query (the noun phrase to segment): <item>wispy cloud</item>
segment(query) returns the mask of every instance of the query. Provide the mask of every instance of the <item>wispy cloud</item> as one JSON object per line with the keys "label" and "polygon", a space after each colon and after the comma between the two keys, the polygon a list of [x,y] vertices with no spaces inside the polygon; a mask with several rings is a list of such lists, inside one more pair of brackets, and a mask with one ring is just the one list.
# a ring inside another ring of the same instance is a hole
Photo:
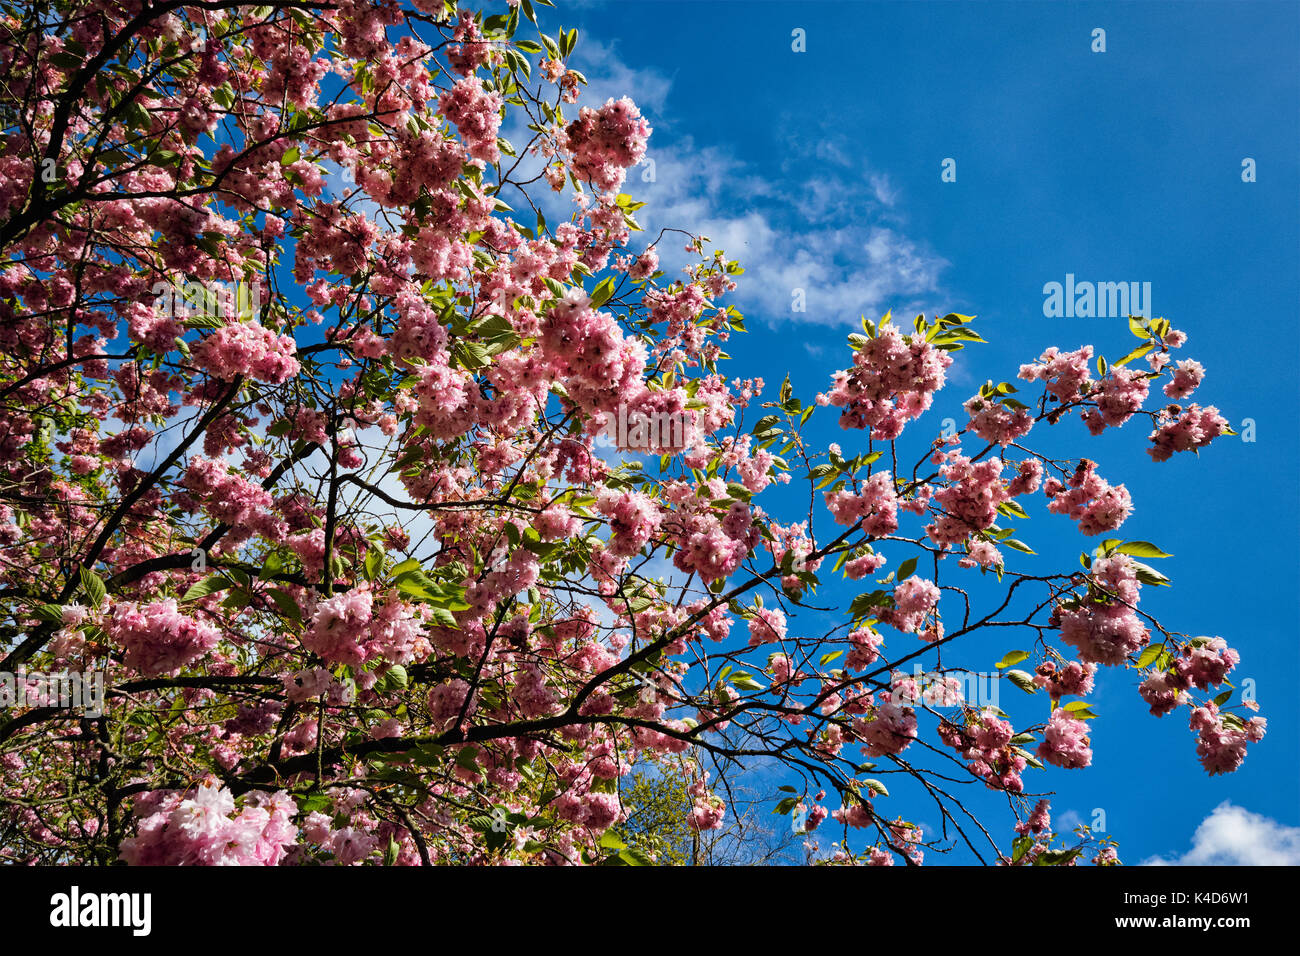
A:
{"label": "wispy cloud", "polygon": [[1154,857],[1145,861],[1143,865],[1178,865],[1185,866],[1224,865],[1247,866],[1300,865],[1300,827],[1288,826],[1270,818],[1224,801],[1197,828],[1188,851],[1176,857]]}
{"label": "wispy cloud", "polygon": [[[799,139],[791,134],[784,153],[782,180],[801,183],[797,187],[779,186],[764,177],[757,162],[726,143],[702,143],[692,136],[677,134],[664,111],[672,81],[656,71],[631,69],[619,60],[614,46],[588,43],[580,65],[593,84],[582,101],[600,103],[608,96],[632,96],[654,127],[647,156],[654,164],[630,171],[627,191],[648,204],[638,215],[650,242],[664,228],[684,229],[705,236],[746,268],[735,293],[741,308],[772,325],[787,321],[855,325],[861,313],[873,318],[891,308],[906,314],[931,307],[946,261],[906,233],[906,223],[898,208],[903,197],[884,171],[866,167],[853,142],[831,135]],[[686,263],[682,242],[670,236],[659,246],[666,272]]]}

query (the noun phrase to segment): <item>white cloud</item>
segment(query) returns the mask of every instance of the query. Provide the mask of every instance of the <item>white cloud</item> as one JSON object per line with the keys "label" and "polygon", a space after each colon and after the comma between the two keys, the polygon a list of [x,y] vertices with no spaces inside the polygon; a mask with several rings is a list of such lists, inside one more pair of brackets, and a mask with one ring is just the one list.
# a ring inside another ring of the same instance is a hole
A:
{"label": "white cloud", "polygon": [[[595,106],[609,96],[630,95],[655,128],[646,157],[654,162],[653,182],[646,180],[646,168],[630,169],[626,191],[649,205],[638,213],[647,245],[664,229],[684,229],[707,238],[746,268],[735,295],[741,309],[773,324],[786,321],[856,325],[861,314],[876,318],[889,308],[905,317],[931,309],[946,261],[907,235],[897,207],[902,197],[885,172],[868,167],[857,144],[833,134],[799,138],[791,129],[783,148],[783,184],[767,181],[744,155],[725,143],[700,144],[690,136],[676,135],[665,109],[672,80],[652,70],[633,70],[618,60],[616,47],[589,42],[581,45],[581,67],[592,83],[581,103]],[[669,275],[685,264],[684,237],[669,233],[659,245],[662,266]],[[802,289],[806,311],[792,312],[796,289]]]}
{"label": "white cloud", "polygon": [[578,45],[580,69],[589,82],[579,100],[578,106],[598,107],[608,99],[630,96],[653,125],[658,116],[662,114],[671,85],[671,79],[653,70],[631,68],[619,58],[615,44],[584,37]]}
{"label": "white cloud", "polygon": [[1300,827],[1288,826],[1225,801],[1218,806],[1198,827],[1193,837],[1191,849],[1179,856],[1170,858],[1156,857],[1144,861],[1144,865],[1179,865],[1183,866],[1226,865],[1249,866],[1300,865]]}

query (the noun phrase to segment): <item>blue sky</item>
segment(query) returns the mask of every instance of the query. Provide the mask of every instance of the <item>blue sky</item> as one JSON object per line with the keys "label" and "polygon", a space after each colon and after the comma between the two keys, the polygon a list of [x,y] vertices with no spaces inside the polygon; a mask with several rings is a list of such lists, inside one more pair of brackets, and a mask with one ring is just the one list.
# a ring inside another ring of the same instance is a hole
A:
{"label": "blue sky", "polygon": [[[1300,730],[1293,688],[1300,661],[1297,595],[1297,304],[1300,300],[1300,217],[1296,216],[1300,131],[1300,6],[1293,3],[859,3],[617,2],[563,4],[542,23],[580,27],[579,63],[598,97],[631,95],[651,120],[654,182],[631,176],[628,191],[650,204],[639,216],[650,232],[669,225],[707,234],[747,268],[737,299],[752,331],[732,341],[730,375],[763,375],[773,387],[789,372],[797,394],[808,401],[848,359],[844,338],[861,315],[972,312],[989,343],[962,352],[932,412],[908,432],[919,449],[985,380],[1006,381],[1050,344],[1071,350],[1089,342],[1113,361],[1135,345],[1122,318],[1045,318],[1043,285],[1064,279],[1151,282],[1154,311],[1190,335],[1182,354],[1207,366],[1198,401],[1218,406],[1238,431],[1253,418],[1257,441],[1223,438],[1200,455],[1151,463],[1140,422],[1092,439],[1077,422],[1031,435],[1033,447],[1095,458],[1109,481],[1126,483],[1137,505],[1121,536],[1154,541],[1176,557],[1158,563],[1175,586],[1144,590],[1144,607],[1174,631],[1222,636],[1243,653],[1237,678],[1253,678],[1270,731],[1233,776],[1205,777],[1183,715],[1158,720],[1145,713],[1131,672],[1105,671],[1094,696],[1094,767],[1028,775],[1030,788],[1054,790],[1053,811],[1086,823],[1102,807],[1125,860],[1264,860],[1262,847],[1300,844]],[[1016,535],[1067,568],[1088,543],[1069,523],[1036,507]],[[970,647],[970,665],[986,668],[1020,641],[1003,636]],[[1044,703],[1005,690],[1002,706],[1022,723],[1042,719]],[[866,443],[823,413],[816,433],[851,452]],[[876,808],[935,824],[910,794],[900,793]],[[970,806],[992,810],[999,798],[971,791]],[[789,310],[795,287],[806,289],[807,312]],[[1106,30],[1106,53],[1091,52],[1093,29]],[[944,159],[956,160],[957,182],[940,181]],[[1257,182],[1242,182],[1242,160],[1256,161]],[[795,28],[806,31],[806,53],[791,51]]]}

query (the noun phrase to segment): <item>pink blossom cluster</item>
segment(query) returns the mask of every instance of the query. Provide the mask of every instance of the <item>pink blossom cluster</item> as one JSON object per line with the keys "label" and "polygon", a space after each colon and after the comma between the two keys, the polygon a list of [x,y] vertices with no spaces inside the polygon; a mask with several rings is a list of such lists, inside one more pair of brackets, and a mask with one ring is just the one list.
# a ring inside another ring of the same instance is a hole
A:
{"label": "pink blossom cluster", "polygon": [[1267,721],[1261,717],[1253,717],[1245,721],[1238,720],[1230,724],[1212,701],[1203,706],[1193,709],[1190,720],[1190,728],[1198,734],[1197,751],[1201,764],[1210,775],[1218,775],[1235,771],[1244,760],[1248,745],[1262,739],[1265,734]]}
{"label": "pink blossom cluster", "polygon": [[947,546],[965,541],[971,534],[989,528],[997,521],[997,507],[1008,499],[1008,492],[1001,480],[1003,462],[996,458],[975,462],[955,450],[944,453],[936,452],[932,459],[940,468],[941,474],[948,483],[933,494],[933,501],[944,509],[925,530],[936,545]]}
{"label": "pink blossom cluster", "polygon": [[892,475],[888,470],[874,473],[862,486],[861,493],[855,494],[847,490],[825,493],[825,502],[839,524],[852,525],[860,522],[863,530],[872,538],[891,534],[898,529],[898,502]]}
{"label": "pink blossom cluster", "polygon": [[[849,827],[864,829],[870,826],[874,816],[871,802],[858,794],[846,799],[841,807],[831,812],[832,819]],[[879,865],[893,865],[892,858],[880,851],[873,851],[882,853],[888,862]]]}
{"label": "pink blossom cluster", "polygon": [[597,510],[609,520],[611,535],[608,547],[612,554],[622,557],[630,557],[639,553],[659,528],[663,515],[657,503],[643,492],[621,492],[606,488],[600,494],[596,503]]}
{"label": "pink blossom cluster", "polygon": [[229,323],[192,346],[191,353],[195,364],[217,378],[229,381],[239,376],[276,384],[284,382],[298,374],[300,367],[296,357],[296,343],[291,335],[278,335],[254,321]]}
{"label": "pink blossom cluster", "polygon": [[469,75],[459,80],[451,89],[440,96],[437,106],[443,115],[456,126],[458,132],[464,141],[470,157],[490,163],[496,163],[500,158],[497,136],[501,120],[502,96],[498,93],[489,93],[475,76]]}
{"label": "pink blossom cluster", "polygon": [[687,789],[693,800],[690,821],[691,828],[700,831],[715,830],[721,828],[725,814],[725,801],[707,789],[707,773],[702,773],[700,778],[691,783]]}
{"label": "pink blossom cluster", "polygon": [[1064,642],[1076,648],[1081,661],[1109,666],[1121,665],[1129,655],[1137,652],[1149,642],[1149,632],[1139,619],[1136,611],[1141,587],[1131,560],[1125,555],[1118,554],[1096,560],[1092,563],[1090,592],[1082,598],[1058,604],[1053,616]]}
{"label": "pink blossom cluster", "polygon": [[710,582],[729,576],[737,570],[761,540],[760,532],[754,523],[752,510],[745,502],[735,501],[721,519],[697,497],[695,506],[684,504],[664,524],[677,548],[673,558],[674,565],[684,571],[698,573],[703,581]]}
{"label": "pink blossom cluster", "polygon": [[472,73],[479,67],[488,62],[491,45],[485,41],[472,12],[461,9],[453,34],[456,43],[447,48],[447,59],[453,70],[463,75]]}
{"label": "pink blossom cluster", "polygon": [[1181,400],[1189,396],[1203,381],[1205,374],[1205,370],[1201,363],[1190,359],[1177,361],[1173,371],[1171,379],[1163,388],[1164,394],[1169,398],[1176,400]]}
{"label": "pink blossom cluster", "polygon": [[958,560],[959,567],[967,568],[977,566],[983,569],[1002,567],[1004,563],[1003,555],[992,542],[982,539],[969,541],[967,545],[967,554]]}
{"label": "pink blossom cluster", "polygon": [[1080,531],[1086,535],[1094,535],[1119,528],[1132,512],[1132,500],[1124,484],[1112,486],[1096,472],[1095,462],[1083,458],[1064,484],[1054,478],[1049,478],[1043,485],[1043,491],[1050,500],[1048,510],[1055,514],[1063,514],[1078,522]]}
{"label": "pink blossom cluster", "polygon": [[573,788],[561,794],[555,801],[556,814],[562,820],[585,827],[597,832],[603,832],[622,818],[624,811],[617,793],[594,791],[579,793]]}
{"label": "pink blossom cluster", "polygon": [[328,662],[355,665],[374,659],[382,659],[392,663],[404,663],[428,653],[429,644],[422,632],[425,616],[424,611],[401,600],[395,591],[381,596],[379,602],[368,583],[364,583],[340,593],[316,601],[309,628],[302,636],[302,645]]}
{"label": "pink blossom cluster", "polygon": [[275,498],[259,485],[231,472],[225,463],[216,459],[193,456],[180,483],[213,519],[232,528],[236,540],[259,534],[273,541],[283,540],[287,530],[286,522],[274,513]]}
{"label": "pink blossom cluster", "polygon": [[1158,417],[1158,426],[1149,436],[1154,445],[1146,451],[1156,461],[1165,461],[1174,453],[1197,449],[1207,446],[1213,439],[1228,432],[1228,423],[1214,406],[1201,407],[1192,403],[1185,411],[1173,406],[1162,410]]}
{"label": "pink blossom cluster", "polygon": [[842,408],[840,423],[843,428],[871,428],[871,438],[886,440],[898,438],[907,422],[918,417],[931,406],[933,394],[945,385],[945,371],[954,361],[949,354],[930,345],[921,335],[906,337],[891,326],[885,326],[855,353],[853,369],[834,373],[832,391],[818,402]]}
{"label": "pink blossom cluster", "polygon": [[1085,346],[1074,352],[1063,353],[1056,347],[1048,348],[1037,362],[1020,366],[1018,377],[1028,381],[1041,381],[1045,383],[1046,391],[1062,403],[1068,403],[1085,395],[1092,381],[1089,364],[1093,354],[1092,346]]}
{"label": "pink blossom cluster", "polygon": [[880,691],[869,715],[855,719],[852,724],[854,733],[864,744],[863,751],[869,758],[899,753],[906,749],[916,737],[917,723],[914,709],[900,701],[896,701],[893,693],[889,691]]}
{"label": "pink blossom cluster", "polygon": [[1082,417],[1090,432],[1095,435],[1100,434],[1108,426],[1117,427],[1129,420],[1142,406],[1149,392],[1149,374],[1120,366],[1111,368],[1091,395],[1097,406],[1085,412]]}
{"label": "pink blossom cluster", "polygon": [[1040,486],[1043,472],[1042,463],[1036,458],[1031,458],[1021,461],[1017,466],[1017,475],[1007,484],[1007,493],[1009,497],[1014,497],[1024,494],[1031,494],[1037,491]]}
{"label": "pink blossom cluster", "polygon": [[1239,654],[1220,637],[1198,639],[1185,646],[1174,664],[1178,676],[1189,685],[1202,689],[1208,689],[1222,683],[1240,660]]}
{"label": "pink blossom cluster", "polygon": [[998,717],[996,712],[990,708],[973,717],[962,728],[946,720],[939,722],[938,733],[941,739],[968,761],[968,769],[985,781],[990,789],[1019,793],[1023,791],[1022,773],[1027,763],[1024,757],[1011,746],[1014,730],[1009,722]]}
{"label": "pink blossom cluster", "polygon": [[884,554],[870,553],[846,561],[843,569],[847,578],[851,580],[859,580],[883,567],[888,562]]}
{"label": "pink blossom cluster", "polygon": [[1190,700],[1186,692],[1193,687],[1206,690],[1219,685],[1239,662],[1239,654],[1220,637],[1195,639],[1184,646],[1169,669],[1154,672],[1141,683],[1138,691],[1154,715],[1163,716]]}
{"label": "pink blossom cluster", "polygon": [[1027,819],[1015,825],[1015,832],[1020,835],[1033,834],[1040,834],[1051,830],[1050,804],[1048,800],[1043,799],[1038,801]]}
{"label": "pink blossom cluster", "polygon": [[749,621],[749,647],[755,647],[769,643],[777,643],[785,640],[787,635],[787,622],[785,614],[778,609],[760,607],[754,611]]}
{"label": "pink blossom cluster", "polygon": [[1149,706],[1151,715],[1162,716],[1171,712],[1188,701],[1185,682],[1175,673],[1164,671],[1157,671],[1145,679],[1139,686],[1139,694]]}
{"label": "pink blossom cluster", "polygon": [[652,130],[633,102],[624,96],[618,100],[608,99],[600,109],[582,108],[578,117],[565,128],[561,146],[572,155],[573,170],[579,178],[590,182],[598,192],[613,192],[623,183],[626,169],[636,165],[645,156],[646,142]]}
{"label": "pink blossom cluster", "polygon": [[897,584],[893,591],[893,606],[879,611],[880,621],[906,633],[915,633],[921,630],[926,618],[937,608],[941,593],[939,588],[931,581],[914,575]]}
{"label": "pink blossom cluster", "polygon": [[626,338],[611,315],[591,309],[589,298],[579,290],[571,290],[544,316],[538,341],[543,356],[561,378],[573,402],[588,412],[613,412],[627,395],[637,396],[645,389],[640,380],[647,360],[644,344],[633,338]]}
{"label": "pink blossom cluster", "polygon": [[848,636],[851,649],[845,660],[845,668],[852,670],[867,670],[880,656],[880,650],[882,639],[879,633],[870,628],[864,627],[853,630]]}
{"label": "pink blossom cluster", "polygon": [[211,624],[190,617],[181,612],[175,599],[168,598],[144,604],[129,602],[119,603],[113,608],[108,627],[109,636],[124,649],[124,665],[146,676],[175,675],[183,667],[201,657],[217,645],[221,632]]}
{"label": "pink blossom cluster", "polygon": [[122,840],[119,857],[131,865],[156,866],[277,866],[297,841],[298,829],[291,821],[298,808],[284,790],[271,795],[251,794],[236,813],[236,802],[230,791],[215,781],[207,781],[187,794],[175,791],[153,791],[137,796],[135,812],[140,819],[136,835]]}
{"label": "pink blossom cluster", "polygon": [[440,729],[445,727],[464,713],[465,719],[471,718],[478,708],[478,692],[471,694],[471,687],[464,679],[456,678],[450,681],[434,685],[429,692],[427,700],[430,717],[435,727]]}
{"label": "pink blossom cluster", "polygon": [[1017,441],[1029,433],[1033,425],[1033,417],[1024,409],[1012,409],[1000,403],[977,395],[968,400],[963,407],[970,417],[968,428],[985,441],[1005,446]]}
{"label": "pink blossom cluster", "polygon": [[1088,766],[1092,758],[1087,723],[1072,716],[1063,708],[1057,708],[1052,714],[1043,732],[1043,738],[1037,749],[1038,757],[1047,762],[1068,769],[1076,769]]}
{"label": "pink blossom cluster", "polygon": [[1085,696],[1091,693],[1097,668],[1096,663],[1082,663],[1078,661],[1070,661],[1060,668],[1054,661],[1048,661],[1041,664],[1036,668],[1033,680],[1036,686],[1047,689],[1050,696],[1055,702],[1064,696]]}

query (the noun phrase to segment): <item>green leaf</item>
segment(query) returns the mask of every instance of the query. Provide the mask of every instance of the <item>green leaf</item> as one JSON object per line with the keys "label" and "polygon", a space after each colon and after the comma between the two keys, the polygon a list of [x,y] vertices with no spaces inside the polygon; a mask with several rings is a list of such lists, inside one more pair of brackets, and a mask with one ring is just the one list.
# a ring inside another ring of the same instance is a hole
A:
{"label": "green leaf", "polygon": [[220,591],[230,586],[232,582],[220,574],[214,574],[198,582],[190,587],[181,598],[181,602],[187,602],[201,598]]}
{"label": "green leaf", "polygon": [[1005,675],[1015,687],[1027,693],[1032,694],[1036,693],[1038,688],[1035,684],[1031,675],[1022,670],[1007,670]]}
{"label": "green leaf", "polygon": [[1142,668],[1149,666],[1161,655],[1165,648],[1163,643],[1151,645],[1144,649],[1137,661],[1135,666]]}
{"label": "green leaf", "polygon": [[382,568],[383,560],[383,554],[378,548],[372,548],[366,556],[364,564],[364,575],[367,580],[373,582]]}
{"label": "green leaf", "polygon": [[283,569],[284,565],[284,560],[283,555],[277,552],[270,552],[265,559],[263,565],[258,574],[258,580],[263,581],[271,579]]}
{"label": "green leaf", "polygon": [[1142,357],[1155,347],[1150,343],[1139,346],[1114,363],[1114,366],[1118,367],[1123,366],[1135,359]]}
{"label": "green leaf", "polygon": [[654,862],[640,849],[633,847],[627,847],[619,852],[618,856],[625,864],[633,866],[653,866]]}
{"label": "green leaf", "polygon": [[890,795],[888,790],[882,782],[874,778],[864,780],[864,785],[875,794],[887,797]]}
{"label": "green leaf", "polygon": [[1005,538],[998,543],[1018,551],[1030,554],[1037,554],[1029,546],[1017,539],[1011,538]]}
{"label": "green leaf", "polygon": [[900,582],[910,576],[915,572],[918,562],[917,557],[912,557],[903,562],[898,569],[895,580]]}
{"label": "green leaf", "polygon": [[1029,658],[1030,653],[1022,650],[1016,650],[1007,653],[995,666],[997,669],[1002,670],[1013,666]]}
{"label": "green leaf", "polygon": [[1098,715],[1091,710],[1089,702],[1082,700],[1077,700],[1064,705],[1064,709],[1071,714],[1075,718],[1084,720],[1096,718]]}
{"label": "green leaf", "polygon": [[1139,557],[1156,558],[1166,558],[1174,556],[1165,552],[1157,546],[1149,542],[1143,541],[1131,541],[1121,545],[1116,549],[1118,553]]}
{"label": "green leaf", "polygon": [[1044,769],[1044,765],[1031,753],[1019,747],[1014,747],[1015,750],[1026,762],[1030,766],[1040,770]]}
{"label": "green leaf", "polygon": [[599,308],[611,299],[614,293],[615,285],[613,278],[606,278],[599,283],[592,292],[590,296],[590,304],[593,309]]}
{"label": "green leaf", "polygon": [[1137,579],[1142,583],[1155,586],[1168,586],[1170,582],[1168,578],[1143,563],[1132,561]]}
{"label": "green leaf", "polygon": [[79,574],[80,580],[92,607],[98,608],[103,605],[107,597],[106,587],[102,579],[93,571],[84,567],[79,567]]}
{"label": "green leaf", "polygon": [[731,678],[731,683],[735,686],[744,690],[761,691],[765,689],[763,685],[758,682],[746,672],[736,672]]}
{"label": "green leaf", "polygon": [[785,815],[790,813],[798,802],[797,797],[787,797],[778,802],[773,812],[776,815]]}
{"label": "green leaf", "polygon": [[295,599],[287,592],[278,588],[273,588],[268,593],[283,615],[295,621],[302,621],[302,613]]}
{"label": "green leaf", "polygon": [[459,626],[455,618],[449,610],[443,607],[431,607],[433,619],[440,625],[453,629],[459,629]]}
{"label": "green leaf", "polygon": [[61,606],[52,604],[41,604],[32,608],[30,613],[39,620],[49,623],[62,623],[63,617],[63,610]]}
{"label": "green leaf", "polygon": [[414,558],[408,558],[394,567],[391,572],[394,580],[395,580],[411,572],[420,568],[420,562]]}

